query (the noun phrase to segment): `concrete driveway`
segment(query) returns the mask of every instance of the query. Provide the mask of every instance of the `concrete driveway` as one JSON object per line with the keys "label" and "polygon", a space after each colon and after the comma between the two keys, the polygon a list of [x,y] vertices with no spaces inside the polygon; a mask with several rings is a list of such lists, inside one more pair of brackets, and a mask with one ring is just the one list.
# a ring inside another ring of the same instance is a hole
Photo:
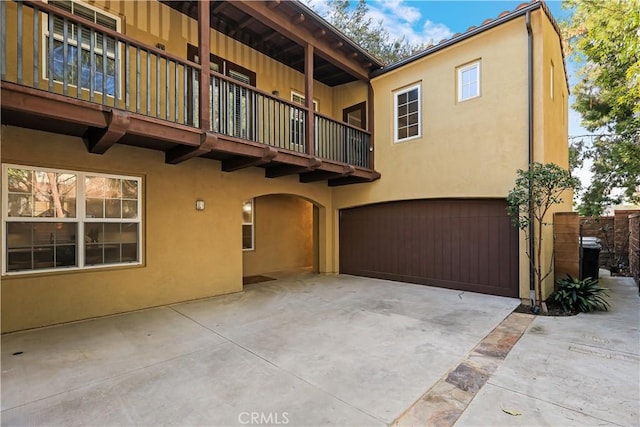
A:
{"label": "concrete driveway", "polygon": [[242,293],[2,336],[2,425],[335,425],[366,426],[390,424],[453,368],[518,305],[519,300],[358,277],[299,274],[249,286]]}
{"label": "concrete driveway", "polygon": [[[637,286],[630,277],[610,277],[608,270],[600,270],[600,285],[610,289],[610,311],[581,314],[570,317],[535,317],[526,332],[471,402],[457,422],[455,426],[601,426],[605,425],[640,426],[640,300]],[[511,415],[504,411],[515,411],[516,415]]]}

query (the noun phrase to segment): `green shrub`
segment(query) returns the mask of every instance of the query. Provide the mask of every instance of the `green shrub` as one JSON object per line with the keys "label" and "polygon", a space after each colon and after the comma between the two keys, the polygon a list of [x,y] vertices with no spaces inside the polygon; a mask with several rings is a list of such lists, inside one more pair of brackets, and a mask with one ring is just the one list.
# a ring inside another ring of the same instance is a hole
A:
{"label": "green shrub", "polygon": [[590,278],[579,280],[567,274],[567,278],[562,278],[557,280],[557,289],[550,295],[550,300],[560,305],[565,312],[591,312],[595,310],[608,310],[609,304],[604,297],[608,296],[607,289],[599,286],[597,280]]}

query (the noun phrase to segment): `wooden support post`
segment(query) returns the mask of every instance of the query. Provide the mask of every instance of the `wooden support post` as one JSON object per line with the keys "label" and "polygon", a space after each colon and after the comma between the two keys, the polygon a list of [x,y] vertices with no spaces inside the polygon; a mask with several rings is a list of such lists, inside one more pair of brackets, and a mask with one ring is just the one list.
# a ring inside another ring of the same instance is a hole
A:
{"label": "wooden support post", "polygon": [[307,112],[307,117],[305,131],[305,140],[308,155],[313,156],[315,155],[315,143],[314,120],[314,106],[313,99],[314,95],[313,90],[314,60],[314,48],[312,44],[307,43],[305,47],[305,97]]}
{"label": "wooden support post", "polygon": [[199,120],[200,128],[205,132],[211,130],[211,120],[210,118],[211,106],[209,102],[210,98],[210,69],[209,65],[210,49],[210,0],[202,0],[198,2],[198,34],[199,48],[198,53],[201,66],[199,84]]}
{"label": "wooden support post", "polygon": [[371,82],[367,82],[368,88],[367,110],[366,114],[368,115],[367,120],[368,125],[368,129],[370,133],[369,150],[369,169],[375,170],[374,163],[375,156],[374,151],[375,144],[374,123],[374,97],[373,88]]}

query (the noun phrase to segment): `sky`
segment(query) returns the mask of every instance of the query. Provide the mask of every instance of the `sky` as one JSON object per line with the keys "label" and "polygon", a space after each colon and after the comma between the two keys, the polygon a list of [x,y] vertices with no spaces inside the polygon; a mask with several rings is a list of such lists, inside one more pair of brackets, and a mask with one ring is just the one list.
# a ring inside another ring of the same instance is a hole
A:
{"label": "sky", "polygon": [[[375,22],[382,21],[385,28],[392,36],[403,36],[413,44],[419,44],[431,41],[436,45],[441,39],[449,38],[456,33],[463,33],[471,26],[478,26],[488,18],[496,18],[502,11],[513,11],[526,0],[513,1],[509,0],[367,0],[371,16]],[[589,133],[581,127],[579,114],[570,108],[569,115],[569,136],[581,135]],[[562,8],[560,0],[547,0],[546,4],[557,21],[564,19],[570,15],[570,11]],[[327,0],[304,0],[322,15],[326,8]],[[567,70],[571,86],[575,83],[575,64],[567,62]],[[571,98],[569,104],[573,103]]]}

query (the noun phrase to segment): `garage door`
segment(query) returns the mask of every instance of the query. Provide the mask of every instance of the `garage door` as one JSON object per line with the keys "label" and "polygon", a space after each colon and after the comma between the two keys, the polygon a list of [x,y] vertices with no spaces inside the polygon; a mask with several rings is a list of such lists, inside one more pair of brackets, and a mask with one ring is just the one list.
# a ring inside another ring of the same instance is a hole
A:
{"label": "garage door", "polygon": [[518,297],[518,234],[506,212],[506,200],[413,200],[386,203],[341,210],[339,226],[340,240],[340,273],[415,283],[489,294]]}

